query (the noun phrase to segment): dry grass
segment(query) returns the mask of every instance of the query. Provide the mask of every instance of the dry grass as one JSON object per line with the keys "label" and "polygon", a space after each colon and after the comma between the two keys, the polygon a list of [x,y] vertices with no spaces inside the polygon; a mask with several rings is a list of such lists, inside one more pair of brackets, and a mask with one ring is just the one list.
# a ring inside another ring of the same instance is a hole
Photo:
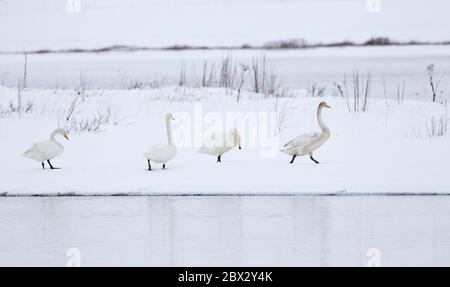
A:
{"label": "dry grass", "polygon": [[369,103],[371,92],[372,77],[370,72],[363,75],[357,71],[352,74],[351,88],[351,92],[349,92],[348,83],[345,74],[342,82],[334,82],[334,85],[338,92],[339,96],[346,98],[347,106],[349,112],[364,112],[368,111]]}
{"label": "dry grass", "polygon": [[441,81],[444,76],[443,72],[438,80],[435,79],[435,68],[434,64],[429,64],[426,69],[427,71],[428,79],[432,94],[432,102],[436,102],[440,99],[437,97],[440,97],[443,93],[443,91],[439,90],[439,86]]}
{"label": "dry grass", "polygon": [[77,118],[75,117],[71,120],[67,122],[67,128],[69,132],[84,133],[82,132],[95,133],[100,133],[106,131],[106,126],[111,123],[112,116],[110,107],[103,112],[97,112],[93,117],[89,118]]}
{"label": "dry grass", "polygon": [[252,59],[250,64],[234,60],[230,53],[218,63],[209,63],[205,60],[202,66],[200,76],[196,77],[194,72],[193,76],[188,78],[186,75],[186,68],[184,64],[181,66],[177,83],[179,86],[204,87],[225,88],[230,91],[230,96],[232,91],[238,91],[237,102],[241,99],[242,91],[254,92],[266,95],[267,97],[285,95],[285,89],[281,80],[276,73],[274,64],[264,56],[260,57],[256,57]]}
{"label": "dry grass", "polygon": [[445,113],[439,117],[432,117],[427,124],[427,128],[428,136],[431,137],[441,137],[447,135],[448,131],[448,119],[449,121],[448,114],[448,110],[447,103],[445,103]]}

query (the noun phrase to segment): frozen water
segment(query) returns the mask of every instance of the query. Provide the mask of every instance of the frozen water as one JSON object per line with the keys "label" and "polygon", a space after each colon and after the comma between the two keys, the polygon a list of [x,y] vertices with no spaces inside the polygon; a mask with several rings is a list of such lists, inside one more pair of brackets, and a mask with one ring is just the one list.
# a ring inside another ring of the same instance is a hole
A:
{"label": "frozen water", "polygon": [[428,266],[445,266],[450,264],[450,196],[407,196],[299,197],[251,197],[50,197],[0,198],[0,266],[24,265],[53,266],[65,266],[70,258],[66,256],[68,248],[78,248],[81,266],[116,265],[183,266],[340,266],[344,265],[365,266],[371,258],[366,256],[370,247],[379,250],[379,263],[383,266],[413,265]]}
{"label": "frozen water", "polygon": [[[336,48],[288,51],[265,51],[257,50],[232,52],[223,50],[195,51],[163,51],[124,53],[86,54],[58,54],[28,55],[27,78],[28,87],[37,88],[76,88],[81,86],[80,78],[88,88],[117,89],[128,89],[139,83],[149,86],[168,85],[178,84],[181,68],[185,67],[188,85],[200,84],[204,62],[208,62],[210,68],[213,64],[217,70],[220,61],[229,55],[237,62],[251,63],[252,59],[264,56],[284,83],[293,88],[307,89],[314,85],[326,88],[325,95],[331,95],[334,88],[334,82],[342,82],[346,76],[349,90],[352,89],[352,74],[357,71],[363,75],[370,72],[373,79],[371,87],[371,97],[385,98],[384,89],[388,98],[397,97],[397,88],[405,84],[405,98],[415,99],[424,94],[429,94],[426,69],[427,65],[434,64],[436,68],[436,77],[439,78],[450,73],[450,46],[423,46],[419,47],[370,47]],[[16,87],[18,78],[23,76],[24,55],[0,55],[0,85]],[[448,81],[442,80],[438,89],[445,91],[450,89]]]}

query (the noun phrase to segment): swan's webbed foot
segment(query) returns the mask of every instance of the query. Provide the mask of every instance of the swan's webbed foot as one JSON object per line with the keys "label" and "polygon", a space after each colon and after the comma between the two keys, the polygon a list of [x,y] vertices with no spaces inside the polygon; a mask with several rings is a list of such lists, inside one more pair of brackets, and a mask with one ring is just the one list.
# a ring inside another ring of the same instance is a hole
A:
{"label": "swan's webbed foot", "polygon": [[314,159],[312,155],[310,155],[310,159],[317,164],[319,164],[319,162],[318,161]]}
{"label": "swan's webbed foot", "polygon": [[166,165],[164,162],[163,167],[163,171],[165,169]]}
{"label": "swan's webbed foot", "polygon": [[293,164],[295,159],[297,156],[298,155],[293,155],[292,160],[291,159],[290,164]]}
{"label": "swan's webbed foot", "polygon": [[150,161],[148,158],[148,170],[151,171],[152,170]]}
{"label": "swan's webbed foot", "polygon": [[217,160],[218,164],[220,162],[221,164],[221,156],[222,155],[218,156]]}
{"label": "swan's webbed foot", "polygon": [[45,169],[45,165],[43,161],[41,164],[42,164],[42,169]]}
{"label": "swan's webbed foot", "polygon": [[47,160],[48,165],[49,163],[50,169],[61,169],[59,168],[53,167],[50,161],[51,160]]}

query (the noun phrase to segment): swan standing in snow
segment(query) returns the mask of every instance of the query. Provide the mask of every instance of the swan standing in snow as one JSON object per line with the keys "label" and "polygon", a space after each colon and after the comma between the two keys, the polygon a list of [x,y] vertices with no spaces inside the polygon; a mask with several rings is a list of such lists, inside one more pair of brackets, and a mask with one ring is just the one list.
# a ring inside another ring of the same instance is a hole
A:
{"label": "swan standing in snow", "polygon": [[305,134],[300,135],[295,138],[284,145],[284,147],[281,151],[292,156],[291,165],[297,156],[303,156],[309,154],[311,160],[318,164],[320,163],[313,157],[313,152],[325,143],[329,138],[331,134],[330,130],[325,124],[322,119],[321,113],[324,108],[330,108],[326,102],[321,102],[318,107],[317,112],[317,117],[318,123],[322,131],[318,133],[317,132]]}
{"label": "swan standing in snow", "polygon": [[217,162],[221,162],[221,156],[235,147],[238,147],[241,151],[241,138],[239,133],[235,127],[227,133],[213,133],[209,135],[207,139],[199,150],[198,153],[208,154],[217,157]]}
{"label": "swan standing in snow", "polygon": [[171,121],[175,120],[172,114],[168,113],[165,118],[167,134],[168,144],[161,144],[152,146],[144,155],[148,162],[148,170],[151,170],[151,162],[159,163],[163,163],[163,169],[165,169],[166,163],[174,158],[177,152],[177,148],[175,146],[173,142],[172,134]]}
{"label": "swan standing in snow", "polygon": [[45,168],[44,161],[48,161],[47,162],[51,169],[58,169],[53,167],[50,160],[61,155],[64,151],[63,145],[58,142],[55,138],[58,134],[69,140],[67,132],[63,129],[57,129],[53,131],[50,137],[50,140],[37,143],[30,147],[22,156],[33,159],[37,161],[41,162],[43,170]]}

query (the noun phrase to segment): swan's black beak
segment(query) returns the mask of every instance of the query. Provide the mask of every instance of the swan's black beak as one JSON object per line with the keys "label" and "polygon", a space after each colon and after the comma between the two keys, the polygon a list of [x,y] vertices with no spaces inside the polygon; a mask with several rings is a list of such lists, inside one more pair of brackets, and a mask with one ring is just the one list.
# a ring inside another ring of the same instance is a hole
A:
{"label": "swan's black beak", "polygon": [[69,139],[67,134],[66,134],[64,134],[64,139],[65,137],[68,141]]}
{"label": "swan's black beak", "polygon": [[242,150],[242,147],[241,146],[237,147],[240,149],[238,150]]}

